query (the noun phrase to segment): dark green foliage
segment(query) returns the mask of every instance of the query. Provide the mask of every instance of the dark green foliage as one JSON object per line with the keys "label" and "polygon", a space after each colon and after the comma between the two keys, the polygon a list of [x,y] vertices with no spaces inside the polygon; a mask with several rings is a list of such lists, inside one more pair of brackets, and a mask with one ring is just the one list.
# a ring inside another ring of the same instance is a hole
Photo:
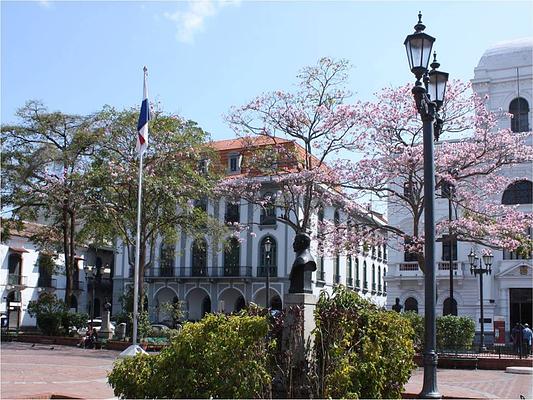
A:
{"label": "dark green foliage", "polygon": [[265,338],[268,331],[268,324],[265,318],[245,316],[230,316],[215,314],[209,314],[199,322],[185,324],[180,333],[172,339],[172,344],[156,356],[140,356],[130,359],[118,361],[109,375],[109,383],[113,387],[115,395],[125,398],[259,398],[268,396],[271,378],[269,373]]}
{"label": "dark green foliage", "polygon": [[79,313],[68,311],[62,312],[62,320],[61,324],[63,329],[63,333],[71,335],[75,332],[69,332],[69,327],[74,327],[78,329],[86,326],[89,318],[88,314],[84,313]]}
{"label": "dark green foliage", "polygon": [[413,362],[414,350],[412,339],[413,331],[409,322],[396,312],[382,310],[342,286],[337,286],[332,297],[322,291],[315,313],[316,329],[315,346],[318,382],[317,398],[399,398],[404,385],[408,380],[414,366]]}
{"label": "dark green foliage", "polygon": [[404,318],[409,320],[413,329],[413,334],[412,338],[415,348],[416,352],[422,352],[424,343],[424,330],[425,332],[424,323],[424,317],[412,311],[409,311],[402,314]]}
{"label": "dark green foliage", "polygon": [[465,349],[471,348],[475,333],[475,322],[470,318],[450,315],[438,317],[436,321],[437,329],[437,348],[440,350]]}

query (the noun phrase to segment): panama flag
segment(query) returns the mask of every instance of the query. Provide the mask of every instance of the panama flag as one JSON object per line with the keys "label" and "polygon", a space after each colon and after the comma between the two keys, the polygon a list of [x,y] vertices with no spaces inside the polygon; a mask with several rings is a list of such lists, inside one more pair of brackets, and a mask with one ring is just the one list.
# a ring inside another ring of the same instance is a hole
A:
{"label": "panama flag", "polygon": [[143,99],[142,103],[137,127],[138,133],[137,140],[137,144],[136,148],[140,156],[142,156],[146,150],[148,145],[148,122],[151,118],[150,117],[150,111],[147,92],[147,69],[145,66],[143,69],[144,73],[143,92]]}

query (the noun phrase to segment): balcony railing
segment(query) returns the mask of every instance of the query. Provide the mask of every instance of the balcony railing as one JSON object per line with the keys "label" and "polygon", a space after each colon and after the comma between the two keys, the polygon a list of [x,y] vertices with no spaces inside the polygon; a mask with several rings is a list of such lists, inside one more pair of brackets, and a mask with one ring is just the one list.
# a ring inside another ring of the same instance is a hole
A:
{"label": "balcony railing", "polygon": [[39,288],[50,289],[56,289],[57,287],[57,280],[49,277],[40,277],[39,276],[37,285]]}
{"label": "balcony railing", "polygon": [[[438,270],[445,270],[449,271],[450,267],[450,262],[448,261],[442,261],[438,262]],[[458,268],[458,263],[459,262],[455,261],[453,263],[453,270],[457,270]]]}
{"label": "balcony railing", "polygon": [[248,266],[227,266],[225,267],[203,267],[179,268],[179,278],[196,278],[200,277],[213,278],[225,278],[252,277],[252,267]]}
{"label": "balcony railing", "polygon": [[417,271],[421,270],[419,268],[418,262],[414,261],[416,262],[403,262],[399,264],[399,271]]}
{"label": "balcony railing", "polygon": [[11,274],[8,275],[7,283],[8,285],[21,286],[26,286],[27,280],[27,276]]}
{"label": "balcony railing", "polygon": [[167,278],[174,277],[175,275],[174,271],[175,272],[173,268],[151,268],[147,270],[146,271],[145,275],[146,277],[155,278],[159,278],[159,277],[163,278]]}
{"label": "balcony railing", "polygon": [[257,276],[260,277],[266,277],[267,273],[267,268],[269,268],[269,271],[270,277],[277,277],[277,266],[266,267],[264,266],[259,266],[257,270]]}

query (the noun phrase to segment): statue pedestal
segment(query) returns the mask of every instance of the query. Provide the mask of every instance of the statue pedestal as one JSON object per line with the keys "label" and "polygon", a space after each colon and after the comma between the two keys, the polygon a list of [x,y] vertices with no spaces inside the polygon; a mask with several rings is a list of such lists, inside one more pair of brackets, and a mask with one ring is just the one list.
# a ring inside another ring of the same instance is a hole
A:
{"label": "statue pedestal", "polygon": [[102,325],[100,330],[98,333],[98,338],[107,340],[112,339],[113,335],[113,333],[111,329],[110,318],[110,311],[105,310],[103,313],[102,318]]}
{"label": "statue pedestal", "polygon": [[311,332],[315,329],[314,313],[316,306],[317,298],[314,294],[308,293],[290,293],[285,295],[285,301],[284,308],[288,309],[293,306],[299,306],[302,310],[302,320],[300,329],[295,329],[294,322],[295,316],[288,313],[287,323],[284,328],[283,341],[284,345],[290,347],[292,341],[295,352],[298,354],[300,359],[305,358],[305,350],[308,345],[313,347],[314,337]]}

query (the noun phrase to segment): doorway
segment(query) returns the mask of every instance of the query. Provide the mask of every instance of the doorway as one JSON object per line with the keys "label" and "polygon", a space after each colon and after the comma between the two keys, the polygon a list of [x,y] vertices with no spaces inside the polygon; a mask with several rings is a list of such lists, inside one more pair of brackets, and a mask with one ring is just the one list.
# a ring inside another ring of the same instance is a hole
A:
{"label": "doorway", "polygon": [[511,327],[518,323],[522,324],[527,323],[532,327],[532,313],[533,311],[532,306],[533,288],[517,288],[515,289],[510,289],[510,325]]}

